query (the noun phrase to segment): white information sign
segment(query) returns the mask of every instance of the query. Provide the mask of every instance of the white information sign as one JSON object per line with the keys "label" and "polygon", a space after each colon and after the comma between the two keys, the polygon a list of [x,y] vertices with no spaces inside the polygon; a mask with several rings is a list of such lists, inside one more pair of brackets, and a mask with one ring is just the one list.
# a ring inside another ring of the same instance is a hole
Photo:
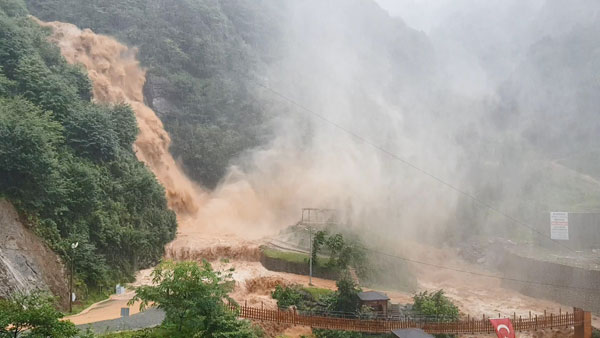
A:
{"label": "white information sign", "polygon": [[568,221],[568,212],[550,212],[551,239],[558,240],[569,240]]}

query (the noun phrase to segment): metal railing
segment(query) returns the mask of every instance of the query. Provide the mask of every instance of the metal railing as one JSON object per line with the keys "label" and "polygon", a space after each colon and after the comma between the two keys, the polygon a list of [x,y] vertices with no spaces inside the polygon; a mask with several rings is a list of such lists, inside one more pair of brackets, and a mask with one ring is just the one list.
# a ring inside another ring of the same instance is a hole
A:
{"label": "metal railing", "polygon": [[[463,320],[450,322],[442,321],[438,322],[426,319],[403,318],[395,319],[371,319],[343,318],[332,316],[300,313],[295,310],[278,310],[251,307],[244,305],[240,306],[231,304],[228,307],[240,317],[253,320],[270,321],[295,325],[309,326],[313,328],[378,333],[385,333],[395,329],[410,328],[420,328],[429,333],[434,334],[486,333],[493,333],[494,329],[489,321],[490,317],[483,316],[477,319],[469,317]],[[512,318],[514,330],[521,331],[567,327],[583,325],[584,317],[584,311],[578,309],[570,313],[548,314],[541,316],[530,314],[528,318],[516,317]]]}

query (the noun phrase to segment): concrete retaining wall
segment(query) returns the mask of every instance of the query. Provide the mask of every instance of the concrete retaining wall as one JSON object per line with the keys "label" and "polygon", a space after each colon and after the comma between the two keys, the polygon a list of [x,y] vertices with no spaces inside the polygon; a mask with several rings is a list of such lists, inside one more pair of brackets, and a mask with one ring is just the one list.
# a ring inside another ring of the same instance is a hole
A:
{"label": "concrete retaining wall", "polygon": [[[506,278],[530,281],[536,283],[528,283],[509,281],[503,281],[504,285],[529,296],[543,298],[596,313],[600,313],[600,292],[592,289],[600,290],[600,271],[590,270],[549,262],[541,261],[517,255],[505,249],[502,258],[496,268],[503,273]],[[559,287],[568,285],[570,288]]]}
{"label": "concrete retaining wall", "polygon": [[[276,258],[269,257],[262,253],[261,254],[260,263],[267,269],[272,271],[292,273],[302,275],[309,275],[309,267],[308,263],[291,262]],[[313,277],[324,278],[322,279],[338,280],[339,273],[332,269],[324,269],[313,266]]]}

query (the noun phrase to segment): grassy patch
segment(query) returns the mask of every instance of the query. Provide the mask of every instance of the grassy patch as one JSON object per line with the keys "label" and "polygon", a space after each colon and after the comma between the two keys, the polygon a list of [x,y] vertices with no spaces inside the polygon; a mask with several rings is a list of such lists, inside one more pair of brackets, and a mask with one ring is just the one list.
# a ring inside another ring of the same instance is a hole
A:
{"label": "grassy patch", "polygon": [[318,301],[319,300],[323,297],[328,295],[334,292],[333,290],[325,289],[326,288],[309,287],[305,287],[304,290],[311,294],[311,295],[314,299]]}
{"label": "grassy patch", "polygon": [[309,258],[308,254],[299,253],[295,252],[282,251],[263,246],[261,249],[266,256],[272,258],[284,260],[290,262],[303,263],[307,263]]}
{"label": "grassy patch", "polygon": [[[264,255],[271,258],[283,260],[288,262],[299,263],[304,263],[308,264],[310,258],[308,254],[296,252],[284,251],[279,250],[263,246],[262,245],[261,249]],[[322,268],[326,268],[330,258],[323,257],[319,257],[318,261],[316,265]]]}
{"label": "grassy patch", "polygon": [[110,294],[108,291],[93,290],[89,293],[86,298],[80,301],[79,300],[74,303],[72,307],[72,312],[65,312],[65,315],[73,315],[79,313],[85,309],[93,304],[109,298]]}
{"label": "grassy patch", "polygon": [[160,338],[167,337],[167,333],[163,328],[157,327],[158,328],[145,329],[134,331],[126,331],[106,334],[98,336],[100,338]]}

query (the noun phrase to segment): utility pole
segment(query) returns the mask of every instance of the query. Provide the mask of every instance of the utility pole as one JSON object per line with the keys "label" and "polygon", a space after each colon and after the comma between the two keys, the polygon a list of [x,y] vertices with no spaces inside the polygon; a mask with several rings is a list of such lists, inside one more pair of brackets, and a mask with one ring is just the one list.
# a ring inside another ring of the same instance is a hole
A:
{"label": "utility pole", "polygon": [[72,313],[73,293],[73,284],[74,264],[75,256],[74,254],[76,249],[78,245],[78,242],[71,244],[72,251],[71,254],[71,268],[69,286],[69,313]]}
{"label": "utility pole", "polygon": [[309,241],[310,245],[309,260],[309,285],[312,286],[312,275],[313,255],[313,247],[312,230],[312,226],[309,225],[308,227],[309,231]]}

